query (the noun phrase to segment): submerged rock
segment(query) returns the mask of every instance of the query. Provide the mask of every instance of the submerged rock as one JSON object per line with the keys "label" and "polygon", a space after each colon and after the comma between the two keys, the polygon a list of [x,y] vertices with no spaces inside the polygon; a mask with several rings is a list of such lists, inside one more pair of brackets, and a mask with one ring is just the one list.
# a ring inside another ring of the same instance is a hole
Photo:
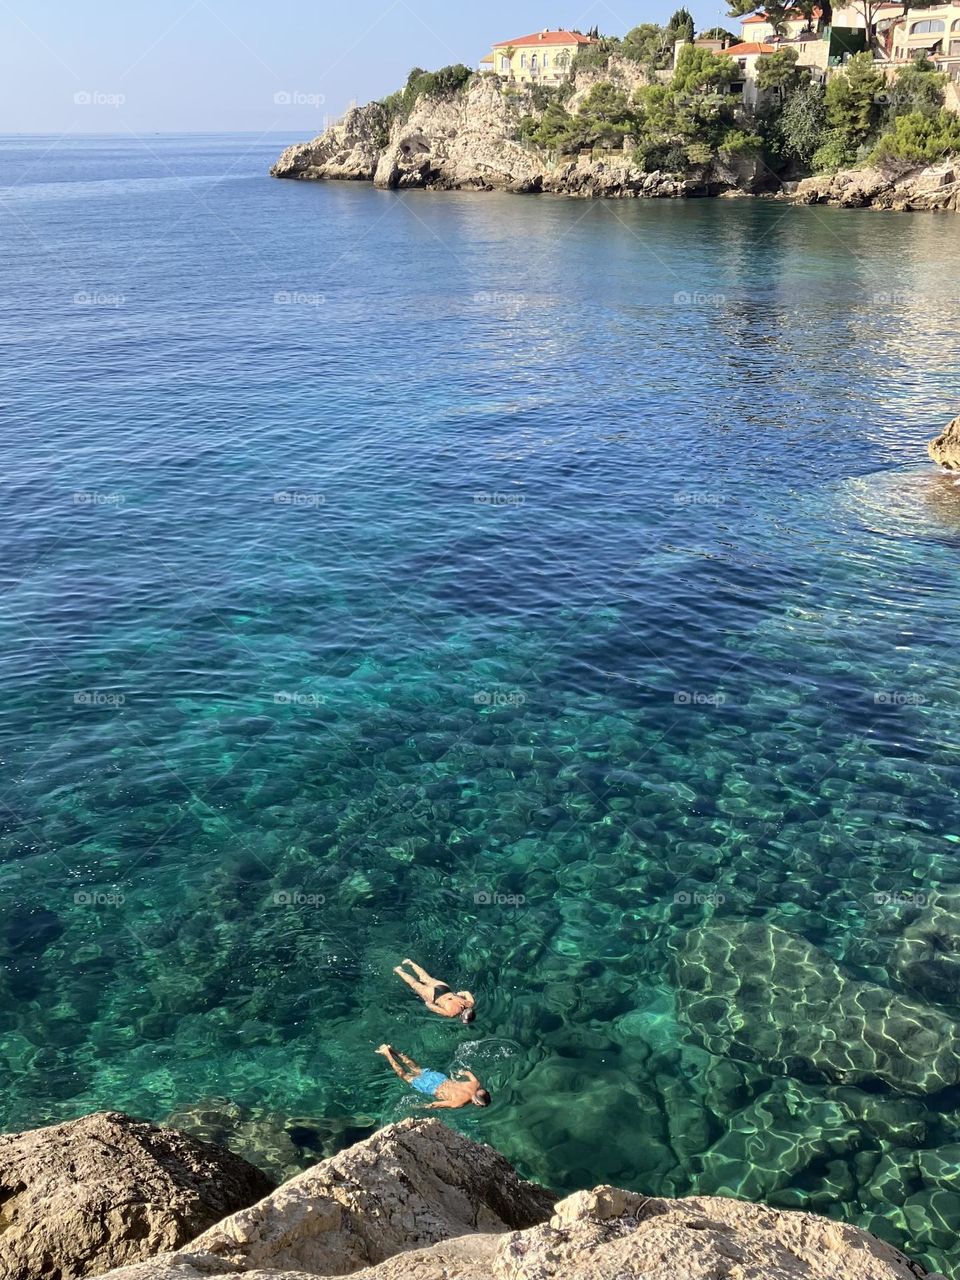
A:
{"label": "submerged rock", "polygon": [[713,1053],[759,1063],[772,1073],[846,1084],[879,1081],[911,1094],[931,1093],[960,1082],[960,1028],[954,1021],[925,1005],[882,987],[846,977],[831,957],[797,935],[762,922],[727,922],[693,930],[685,936],[676,959],[678,1011],[699,1043]]}
{"label": "submerged rock", "polygon": [[940,465],[952,470],[960,469],[960,417],[957,417],[946,427],[942,433],[928,444],[928,452],[931,458]]}
{"label": "submerged rock", "polygon": [[245,1280],[304,1280],[308,1277],[352,1275],[358,1280],[620,1280],[643,1276],[684,1280],[885,1280],[917,1280],[924,1272],[900,1252],[863,1231],[818,1217],[719,1198],[661,1199],[605,1187],[574,1194],[552,1207],[550,1193],[522,1181],[498,1153],[461,1137],[435,1120],[406,1120],[300,1176],[251,1210],[235,1215],[182,1250],[109,1273],[109,1280],[200,1280],[204,1277],[242,1274]]}
{"label": "submerged rock", "polygon": [[0,1136],[0,1274],[7,1280],[71,1280],[145,1258],[160,1250],[178,1248],[225,1215],[249,1205],[270,1192],[274,1185],[262,1172],[228,1151],[117,1113],[95,1113],[82,1119],[27,1132]]}

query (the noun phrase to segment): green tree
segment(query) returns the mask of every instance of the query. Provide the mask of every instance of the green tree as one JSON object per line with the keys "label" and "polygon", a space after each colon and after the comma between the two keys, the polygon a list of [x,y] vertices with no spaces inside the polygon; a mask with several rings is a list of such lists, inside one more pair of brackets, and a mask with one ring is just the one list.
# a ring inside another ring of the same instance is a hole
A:
{"label": "green tree", "polygon": [[666,28],[652,23],[644,23],[630,30],[622,40],[622,55],[630,60],[643,65],[650,71],[667,68],[672,60],[672,46],[668,48],[667,43]]}
{"label": "green tree", "polygon": [[739,42],[739,37],[732,32],[719,26],[715,26],[705,31],[701,32],[699,38],[709,40],[718,40],[733,44]]}
{"label": "green tree", "polygon": [[781,104],[790,92],[810,78],[810,71],[798,66],[798,52],[791,48],[784,48],[759,60],[756,71],[756,83],[759,90],[775,91]]}
{"label": "green tree", "polygon": [[935,64],[925,56],[916,59],[911,65],[901,70],[889,91],[890,113],[892,118],[917,112],[930,116],[936,116],[944,104],[948,76],[938,71]]}
{"label": "green tree", "polygon": [[941,110],[937,115],[931,116],[920,111],[900,116],[895,120],[893,129],[882,137],[870,156],[871,163],[896,168],[911,168],[918,165],[932,163],[951,153],[960,152],[960,117],[948,110]]}
{"label": "green tree", "polygon": [[883,101],[884,78],[876,68],[869,51],[853,55],[842,74],[829,81],[826,92],[827,124],[842,141],[847,152],[855,152],[875,131],[880,118]]}
{"label": "green tree", "polygon": [[[812,28],[819,29],[832,23],[833,11],[830,0],[783,0],[777,3],[762,4],[755,0],[730,0],[729,15],[735,17],[744,17],[754,14],[761,14],[770,22],[777,34],[785,34],[785,25],[788,18],[801,14]],[[883,0],[873,0],[878,4]]]}
{"label": "green tree", "polygon": [[687,43],[693,43],[695,32],[694,18],[686,8],[679,8],[670,18],[665,29],[667,43],[671,49],[676,42],[682,40]]}
{"label": "green tree", "polygon": [[824,87],[815,81],[810,80],[790,93],[775,121],[770,142],[771,148],[779,160],[788,166],[805,170],[811,168],[814,155],[823,142],[827,128],[827,114]]}
{"label": "green tree", "polygon": [[683,95],[701,94],[717,90],[738,78],[739,70],[736,63],[724,54],[715,54],[710,50],[690,44],[681,50],[671,84],[675,93]]}

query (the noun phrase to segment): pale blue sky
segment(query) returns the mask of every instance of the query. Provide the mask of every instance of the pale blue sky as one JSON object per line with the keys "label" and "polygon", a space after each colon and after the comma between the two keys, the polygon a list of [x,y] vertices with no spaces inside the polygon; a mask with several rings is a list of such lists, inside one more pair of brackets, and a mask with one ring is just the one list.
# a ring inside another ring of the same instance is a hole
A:
{"label": "pale blue sky", "polygon": [[[299,139],[319,132],[325,115],[338,116],[353,99],[364,102],[400,86],[413,64],[431,68],[462,60],[473,67],[493,42],[548,27],[592,27],[619,35],[640,21],[665,20],[678,2],[649,0],[346,0],[156,0],[0,0],[0,132],[278,131]],[[722,20],[727,5],[705,0],[689,5],[702,28]]]}

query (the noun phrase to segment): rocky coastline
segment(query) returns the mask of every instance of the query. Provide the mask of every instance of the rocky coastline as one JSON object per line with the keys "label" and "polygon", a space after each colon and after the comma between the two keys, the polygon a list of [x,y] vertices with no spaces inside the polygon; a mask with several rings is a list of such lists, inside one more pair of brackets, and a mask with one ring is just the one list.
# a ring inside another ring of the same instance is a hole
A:
{"label": "rocky coastline", "polygon": [[[269,172],[281,179],[365,181],[387,190],[417,189],[548,194],[582,198],[633,199],[640,198],[675,199],[738,194],[841,207],[901,211],[957,211],[960,207],[960,163],[946,161],[902,174],[886,174],[876,169],[843,170],[786,184],[771,177],[758,161],[745,157],[719,158],[704,166],[692,166],[686,173],[646,172],[634,165],[632,140],[621,149],[598,150],[556,158],[520,138],[519,121],[537,107],[529,92],[504,85],[495,75],[476,76],[463,91],[443,96],[420,96],[407,118],[391,119],[381,102],[354,108],[317,138],[287,147]],[[603,77],[628,93],[636,87],[640,70],[621,59],[613,59]],[[577,104],[596,81],[597,72],[576,72],[571,105]]]}
{"label": "rocky coastline", "polygon": [[298,1280],[351,1275],[363,1280],[644,1280],[917,1280],[930,1273],[863,1229],[818,1216],[719,1197],[662,1198],[601,1186],[559,1199],[547,1189],[525,1180],[493,1148],[473,1142],[436,1119],[409,1119],[384,1129],[274,1188],[267,1176],[231,1152],[117,1113],[100,1113],[48,1128],[0,1137],[0,1273],[8,1280],[74,1280],[100,1274],[112,1280],[189,1280],[242,1274],[250,1280]]}

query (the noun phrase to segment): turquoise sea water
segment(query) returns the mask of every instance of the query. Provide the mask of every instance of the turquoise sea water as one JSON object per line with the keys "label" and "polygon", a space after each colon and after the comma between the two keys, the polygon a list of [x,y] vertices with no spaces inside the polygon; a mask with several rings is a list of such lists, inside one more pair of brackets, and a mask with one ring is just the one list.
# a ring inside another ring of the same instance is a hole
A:
{"label": "turquoise sea water", "polygon": [[[0,1123],[13,1130],[108,1107],[184,1124],[288,1171],[416,1107],[372,1050],[386,1039],[431,1068],[473,1067],[495,1095],[494,1108],[447,1117],[561,1191],[607,1181],[656,1193],[725,1192],[818,1211],[866,1226],[950,1274],[960,1213],[960,857],[955,652],[960,606],[960,490],[925,461],[924,444],[960,405],[960,242],[954,220],[732,202],[606,204],[271,182],[265,172],[287,138],[3,139],[0,149],[1,408],[5,442],[0,675],[3,786],[0,795]],[[390,972],[408,954],[480,1000],[473,1028],[430,1019]]]}

